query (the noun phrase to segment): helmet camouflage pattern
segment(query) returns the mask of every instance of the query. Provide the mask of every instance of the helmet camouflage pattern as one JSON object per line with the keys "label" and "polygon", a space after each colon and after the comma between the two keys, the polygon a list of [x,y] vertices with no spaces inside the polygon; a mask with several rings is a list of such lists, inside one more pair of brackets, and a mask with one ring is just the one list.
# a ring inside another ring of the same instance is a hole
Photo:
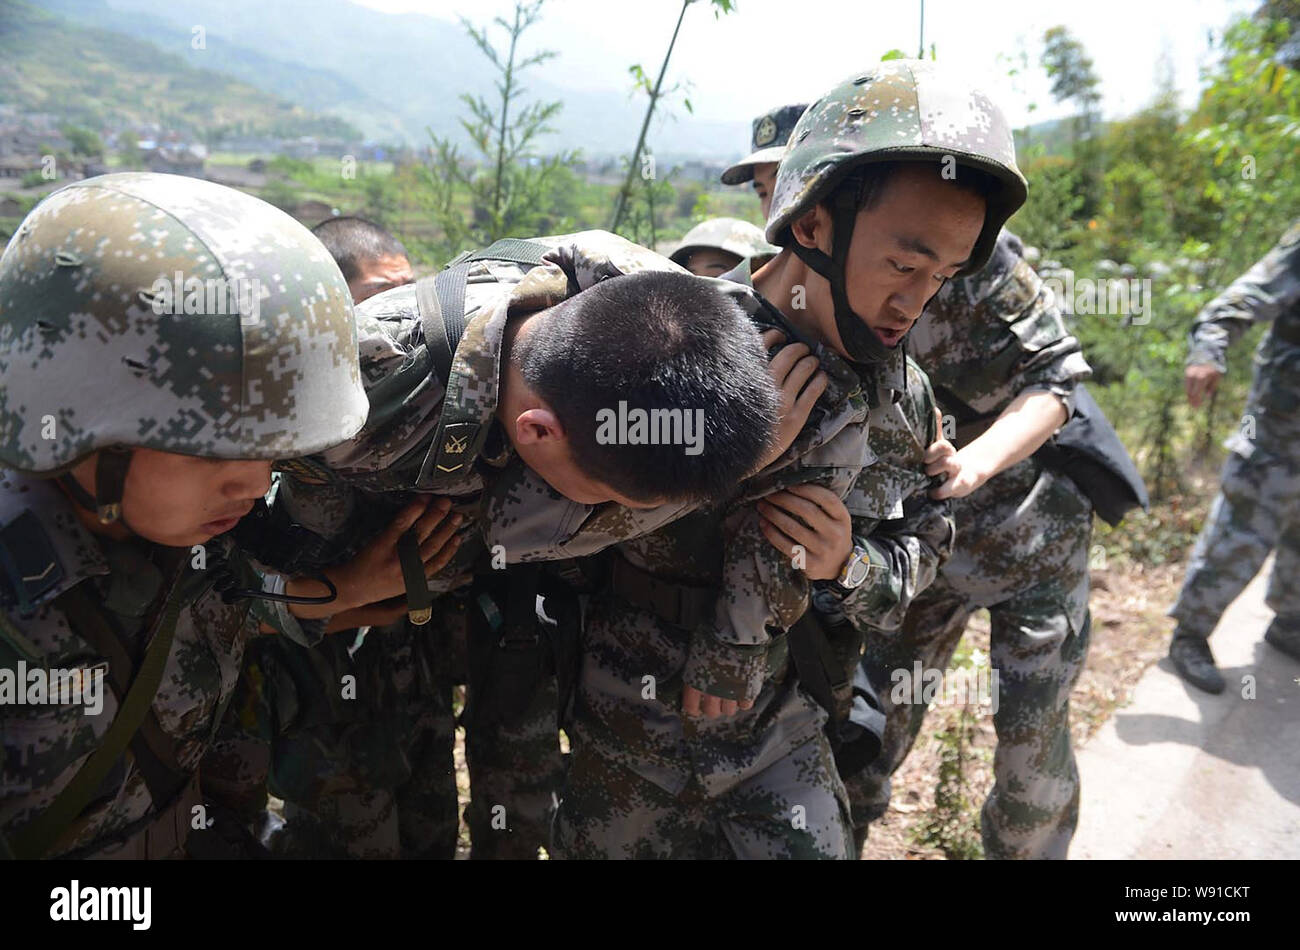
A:
{"label": "helmet camouflage pattern", "polygon": [[807,107],[806,102],[777,107],[755,118],[752,124],[751,153],[739,162],[725,169],[721,177],[722,183],[729,185],[741,184],[754,178],[754,165],[780,162],[796,123]]}
{"label": "helmet camouflage pattern", "polygon": [[713,218],[700,223],[685,234],[679,247],[669,258],[675,263],[684,266],[692,253],[702,249],[715,249],[733,254],[742,259],[757,257],[773,256],[781,250],[766,241],[762,230],[749,222],[733,218]]}
{"label": "helmet camouflage pattern", "polygon": [[1016,163],[1012,130],[1001,110],[984,93],[971,87],[964,77],[931,61],[894,60],[879,63],[839,84],[810,107],[799,120],[777,174],[766,235],[775,244],[785,246],[791,241],[790,227],[797,218],[828,197],[851,170],[865,163],[901,160],[926,160],[938,163],[951,155],[956,165],[974,167],[991,174],[1001,187],[988,200],[984,226],[963,275],[975,272],[988,260],[1002,225],[1025,201],[1028,186]]}
{"label": "helmet camouflage pattern", "polygon": [[276,459],[311,454],[345,440],[360,430],[369,409],[360,378],[355,327],[347,284],[323,245],[293,218],[257,198],[223,186],[182,176],[126,172],[69,184],[46,198],[23,221],[0,261],[0,465],[24,471],[57,473],[99,448],[142,447],[181,454],[227,459]]}

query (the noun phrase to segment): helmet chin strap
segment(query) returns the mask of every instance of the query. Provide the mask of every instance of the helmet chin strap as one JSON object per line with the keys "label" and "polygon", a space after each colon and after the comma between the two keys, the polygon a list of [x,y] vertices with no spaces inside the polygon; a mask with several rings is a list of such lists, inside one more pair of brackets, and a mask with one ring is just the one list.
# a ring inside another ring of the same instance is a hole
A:
{"label": "helmet chin strap", "polygon": [[59,477],[59,481],[75,501],[84,508],[95,513],[101,525],[109,525],[121,520],[122,501],[125,482],[132,458],[132,451],[127,447],[115,446],[100,450],[96,464],[94,497],[85,490],[70,472]]}
{"label": "helmet chin strap", "polygon": [[889,349],[879,339],[863,319],[849,305],[846,282],[846,262],[857,218],[860,187],[853,187],[847,183],[837,189],[831,200],[832,220],[832,255],[828,256],[818,248],[805,246],[792,238],[791,248],[798,257],[813,270],[827,280],[830,286],[837,329],[846,352],[851,361],[859,363],[880,363],[889,360]]}

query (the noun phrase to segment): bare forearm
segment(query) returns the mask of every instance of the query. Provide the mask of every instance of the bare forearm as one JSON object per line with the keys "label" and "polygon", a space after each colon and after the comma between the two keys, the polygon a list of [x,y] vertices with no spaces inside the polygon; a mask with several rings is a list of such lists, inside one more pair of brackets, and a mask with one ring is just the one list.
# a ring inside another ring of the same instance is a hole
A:
{"label": "bare forearm", "polygon": [[1052,393],[1043,390],[1019,395],[983,434],[958,452],[963,458],[963,465],[970,464],[989,478],[1003,471],[1030,456],[1066,421],[1066,409],[1061,399]]}

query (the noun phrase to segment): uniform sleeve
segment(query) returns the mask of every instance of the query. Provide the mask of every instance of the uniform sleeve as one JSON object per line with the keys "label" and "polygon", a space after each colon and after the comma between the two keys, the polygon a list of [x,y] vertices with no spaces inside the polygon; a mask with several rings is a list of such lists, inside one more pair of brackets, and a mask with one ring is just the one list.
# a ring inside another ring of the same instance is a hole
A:
{"label": "uniform sleeve", "polygon": [[1204,308],[1197,316],[1190,334],[1187,364],[1208,364],[1225,373],[1228,347],[1242,336],[1254,322],[1272,322],[1284,311],[1300,302],[1300,223],[1296,223],[1280,243]]}
{"label": "uniform sleeve", "polygon": [[1057,395],[1066,407],[1066,419],[1073,414],[1073,399],[1076,385],[1091,376],[1091,370],[1084,358],[1079,340],[1067,329],[1054,296],[1021,253],[1014,253],[1002,264],[1007,276],[989,296],[976,302],[976,308],[987,312],[990,318],[1004,322],[1014,337],[1014,345],[1023,351],[1007,381],[1011,399],[1028,392],[1045,391]]}
{"label": "uniform sleeve", "polygon": [[757,476],[748,480],[733,503],[734,509],[723,523],[724,558],[722,587],[715,608],[715,625],[693,631],[683,682],[706,693],[728,699],[753,700],[761,689],[766,673],[766,653],[774,631],[788,630],[802,615],[810,603],[810,582],[789,556],[775,549],[761,532],[761,520],[754,503],[768,494],[798,484],[820,484],[845,499],[869,455],[868,399],[848,382],[858,378],[831,353],[823,358],[823,367],[831,366],[831,383],[815,417],[808,422],[788,451]]}
{"label": "uniform sleeve", "polygon": [[835,582],[818,583],[814,604],[832,621],[847,620],[860,630],[870,627],[897,629],[913,600],[933,582],[939,568],[951,553],[955,535],[954,525],[945,502],[930,499],[926,490],[906,501],[904,518],[881,522],[866,536],[858,534],[866,527],[855,524],[855,542],[870,553],[871,569],[867,579],[860,587],[847,593]]}
{"label": "uniform sleeve", "polygon": [[724,555],[722,588],[715,609],[715,625],[701,627],[693,632],[683,678],[687,685],[724,699],[751,700],[758,695],[766,675],[766,653],[774,631],[788,630],[809,606],[810,582],[789,556],[772,547],[760,529],[761,519],[754,504],[758,497],[797,484],[821,484],[843,499],[852,487],[866,455],[867,424],[863,423],[841,428],[835,437],[795,462],[749,482],[741,503],[723,522]]}
{"label": "uniform sleeve", "polygon": [[996,415],[1024,392],[1047,391],[1057,396],[1072,415],[1075,386],[1092,375],[1077,338],[1068,331],[1053,293],[1025,259],[1020,241],[1004,230],[989,263],[978,273],[950,283],[927,306],[927,317],[938,336],[922,357],[952,394],[981,415]]}
{"label": "uniform sleeve", "polygon": [[[277,633],[304,647],[312,647],[319,643],[324,637],[329,618],[308,620],[295,617],[289,610],[289,605],[256,598],[252,600],[251,612],[260,623],[270,627]],[[270,587],[264,581],[263,590],[277,590],[273,579]]]}
{"label": "uniform sleeve", "polygon": [[649,534],[698,509],[700,504],[686,502],[662,505],[651,509],[630,509],[617,504],[587,505],[572,501],[560,494],[520,460],[516,459],[492,481],[485,498],[483,536],[489,551],[501,552],[508,563],[566,559],[593,555],[612,545]]}

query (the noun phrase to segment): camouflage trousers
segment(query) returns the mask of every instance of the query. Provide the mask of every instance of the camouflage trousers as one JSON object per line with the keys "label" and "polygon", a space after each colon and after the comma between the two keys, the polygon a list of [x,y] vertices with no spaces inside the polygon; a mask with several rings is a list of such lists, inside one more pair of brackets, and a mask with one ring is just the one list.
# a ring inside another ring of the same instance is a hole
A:
{"label": "camouflage trousers", "polygon": [[267,789],[285,800],[285,824],[267,840],[272,852],[282,856],[341,858],[454,857],[458,828],[458,808],[453,755],[455,725],[451,701],[452,681],[432,662],[447,650],[443,629],[410,627],[405,622],[371,630],[359,644],[351,631],[334,635],[310,650],[278,638],[266,637],[250,647],[232,709],[234,722],[210,757],[219,761],[227,784],[238,784],[254,825],[274,826],[264,813]]}
{"label": "camouflage trousers", "polygon": [[852,856],[853,845],[842,791],[827,740],[820,735],[718,797],[707,797],[697,781],[676,796],[588,745],[579,745],[573,752],[555,825],[553,846],[556,857],[574,859],[846,859]]}
{"label": "camouflage trousers", "polygon": [[325,754],[328,769],[318,769],[311,794],[285,800],[283,841],[276,841],[275,853],[288,857],[452,859],[455,853],[458,830],[458,810],[453,757],[454,730],[449,686],[443,701],[428,704],[406,723],[404,756],[408,763],[405,779],[395,786],[376,782],[367,770],[358,766],[351,752],[353,744],[334,730],[301,736],[279,748],[280,757],[294,756],[296,744],[309,741]]}
{"label": "camouflage trousers", "polygon": [[1278,615],[1300,618],[1300,459],[1287,459],[1256,449],[1249,459],[1235,452],[1229,455],[1222,472],[1221,488],[1191,555],[1182,588],[1169,614],[1177,620],[1179,633],[1208,638],[1226,610],[1258,572],[1272,550],[1277,552],[1265,600]]}
{"label": "camouflage trousers", "polygon": [[923,670],[945,671],[974,611],[987,607],[991,617],[990,669],[997,672],[995,727],[994,786],[981,811],[981,829],[986,858],[1064,858],[1078,821],[1079,783],[1069,732],[1069,696],[1085,662],[1090,635],[1088,557],[1092,528],[1092,505],[1072,481],[1028,459],[996,477],[971,496],[952,503],[957,527],[955,550],[930,588],[915,599],[898,631],[870,631],[862,664],[878,690],[888,722],[879,759],[847,783],[855,821],[862,825],[883,816],[890,802],[891,777],[912,748],[929,707],[910,690],[895,690],[903,670],[911,677],[918,662]]}
{"label": "camouflage trousers", "polygon": [[496,723],[466,722],[465,741],[466,758],[470,779],[471,799],[464,812],[471,839],[471,859],[537,859],[538,849],[549,845],[549,829],[555,802],[563,779],[564,765],[558,741],[558,686],[554,676],[544,677],[523,716]]}
{"label": "camouflage trousers", "polygon": [[[439,601],[430,625],[415,628],[404,622],[370,630],[358,647],[353,633],[336,633],[311,651],[269,636],[254,642],[218,743],[204,760],[205,784],[219,790],[224,801],[240,802],[243,822],[259,831],[273,830],[269,843],[274,854],[292,857],[454,858],[458,834],[458,802],[454,755],[456,721],[453,704],[453,685],[466,679],[464,600],[454,596]],[[466,723],[466,754],[473,792],[466,816],[474,858],[535,858],[548,837],[550,819],[563,768],[558,741],[556,680],[544,678],[524,715],[497,725]],[[285,800],[284,826],[276,829],[266,813],[267,788]],[[352,677],[350,698],[344,698],[344,677]]]}

